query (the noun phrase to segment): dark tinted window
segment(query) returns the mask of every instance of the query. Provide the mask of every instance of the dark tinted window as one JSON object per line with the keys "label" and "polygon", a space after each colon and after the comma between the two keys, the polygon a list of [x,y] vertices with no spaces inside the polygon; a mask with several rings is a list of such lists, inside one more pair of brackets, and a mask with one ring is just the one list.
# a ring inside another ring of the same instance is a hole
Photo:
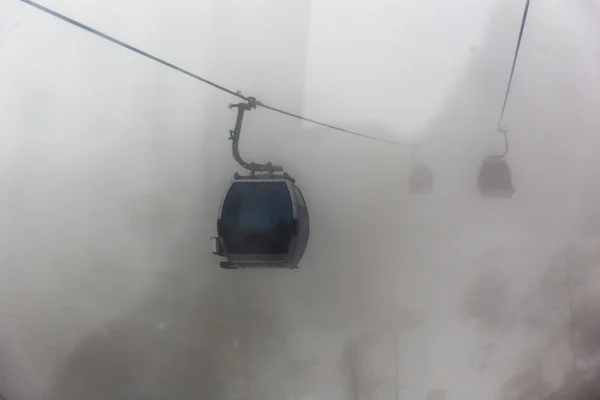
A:
{"label": "dark tinted window", "polygon": [[293,214],[292,202],[287,184],[283,182],[236,182],[231,187],[226,197],[223,205],[222,218],[224,229],[223,239],[229,252],[241,254],[282,254],[287,253],[290,241],[290,234],[289,229]]}
{"label": "dark tinted window", "polygon": [[503,162],[485,162],[482,166],[480,174],[480,182],[484,185],[488,186],[501,187],[509,187],[512,183],[511,172],[509,167],[507,163]]}
{"label": "dark tinted window", "polygon": [[293,213],[291,200],[286,182],[237,182],[231,188],[225,200],[223,210],[223,216],[236,225],[241,228],[246,228],[267,229],[275,226],[282,220],[287,222],[293,218]]}

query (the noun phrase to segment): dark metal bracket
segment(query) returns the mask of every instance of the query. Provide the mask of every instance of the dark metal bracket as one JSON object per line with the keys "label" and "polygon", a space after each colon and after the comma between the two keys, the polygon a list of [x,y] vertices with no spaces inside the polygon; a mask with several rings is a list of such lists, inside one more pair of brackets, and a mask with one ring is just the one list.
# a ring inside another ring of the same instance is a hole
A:
{"label": "dark metal bracket", "polygon": [[271,163],[261,164],[252,162],[250,163],[245,161],[241,156],[239,152],[239,141],[241,133],[243,121],[244,113],[256,108],[257,102],[254,97],[248,97],[246,103],[230,104],[228,108],[237,108],[237,118],[234,130],[230,130],[230,140],[232,140],[232,148],[233,158],[244,168],[250,171],[250,177],[255,177],[256,172],[265,172],[272,177],[274,172],[282,172],[283,168],[280,166],[276,166]]}

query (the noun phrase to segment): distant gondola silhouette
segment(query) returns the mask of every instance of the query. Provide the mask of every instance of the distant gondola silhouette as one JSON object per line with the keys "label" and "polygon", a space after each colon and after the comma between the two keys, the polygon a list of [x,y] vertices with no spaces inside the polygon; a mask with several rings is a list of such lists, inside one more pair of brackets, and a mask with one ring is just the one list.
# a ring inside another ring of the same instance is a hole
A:
{"label": "distant gondola silhouette", "polygon": [[481,195],[485,198],[495,197],[508,198],[512,197],[514,190],[511,171],[505,159],[509,150],[508,131],[502,127],[503,118],[506,108],[520,48],[530,3],[530,0],[526,0],[521,23],[520,29],[511,70],[500,116],[498,124],[498,131],[503,134],[505,146],[504,152],[500,155],[487,157],[481,166],[478,180],[478,184]]}
{"label": "distant gondola silhouette", "polygon": [[510,168],[504,159],[505,158],[488,157],[483,161],[478,178],[478,187],[482,197],[487,198],[510,198],[514,192],[514,186]]}
{"label": "distant gondola silhouette", "polygon": [[508,146],[507,129],[500,129],[501,133],[504,135],[505,143],[505,150],[501,155],[489,156],[483,161],[478,178],[478,186],[480,193],[483,198],[511,198],[515,190],[513,182],[510,168],[505,159],[505,156],[508,152]]}

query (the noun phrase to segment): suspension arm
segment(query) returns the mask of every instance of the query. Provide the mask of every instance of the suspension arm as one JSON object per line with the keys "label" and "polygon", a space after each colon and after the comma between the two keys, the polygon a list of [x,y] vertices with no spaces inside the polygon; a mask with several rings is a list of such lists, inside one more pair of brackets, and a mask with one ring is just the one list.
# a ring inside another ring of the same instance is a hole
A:
{"label": "suspension arm", "polygon": [[239,142],[243,121],[245,111],[249,111],[256,108],[256,99],[250,96],[247,103],[230,104],[228,108],[237,108],[237,116],[234,130],[230,130],[230,140],[232,140],[232,150],[233,158],[244,168],[252,172],[274,172],[283,171],[282,166],[275,166],[270,163],[263,164],[251,163],[246,162],[241,156],[239,152]]}

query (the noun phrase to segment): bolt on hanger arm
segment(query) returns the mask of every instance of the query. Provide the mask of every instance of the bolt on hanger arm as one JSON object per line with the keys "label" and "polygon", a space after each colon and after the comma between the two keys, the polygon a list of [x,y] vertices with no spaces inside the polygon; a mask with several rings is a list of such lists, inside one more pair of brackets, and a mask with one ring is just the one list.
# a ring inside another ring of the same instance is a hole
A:
{"label": "bolt on hanger arm", "polygon": [[268,172],[270,173],[283,171],[283,167],[273,165],[270,163],[263,164],[251,163],[246,162],[241,156],[239,152],[239,144],[244,114],[245,111],[249,111],[256,108],[257,102],[254,97],[248,97],[246,103],[229,104],[229,109],[236,108],[238,109],[236,123],[234,130],[230,130],[230,140],[232,140],[232,150],[233,158],[244,168],[250,171],[252,176],[257,172]]}

